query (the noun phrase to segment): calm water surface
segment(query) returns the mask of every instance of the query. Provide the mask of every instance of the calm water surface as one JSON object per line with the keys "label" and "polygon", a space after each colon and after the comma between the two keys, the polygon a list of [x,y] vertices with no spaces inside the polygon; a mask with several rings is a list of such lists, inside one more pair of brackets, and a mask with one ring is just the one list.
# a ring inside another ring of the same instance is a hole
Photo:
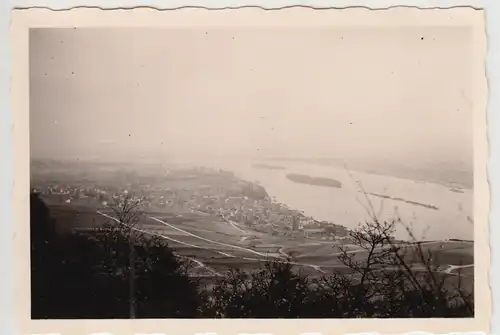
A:
{"label": "calm water surface", "polygon": [[[473,191],[469,189],[461,189],[462,193],[453,192],[447,186],[392,177],[347,170],[342,168],[320,166],[298,163],[275,164],[288,168],[284,170],[273,170],[252,167],[252,163],[247,161],[213,160],[203,165],[230,170],[243,179],[260,183],[267,191],[269,195],[293,208],[300,210],[318,220],[327,220],[353,229],[360,223],[370,219],[368,212],[375,213],[380,220],[393,220],[399,218],[403,224],[398,224],[396,238],[408,239],[408,235],[403,225],[410,226],[416,238],[429,240],[453,238],[473,240],[473,212]],[[287,173],[299,173],[317,177],[326,177],[336,179],[342,183],[342,188],[335,188],[307,185],[291,181],[286,178]],[[375,196],[367,196],[362,192],[361,187],[367,193],[374,193],[436,207],[438,208],[434,209]]]}

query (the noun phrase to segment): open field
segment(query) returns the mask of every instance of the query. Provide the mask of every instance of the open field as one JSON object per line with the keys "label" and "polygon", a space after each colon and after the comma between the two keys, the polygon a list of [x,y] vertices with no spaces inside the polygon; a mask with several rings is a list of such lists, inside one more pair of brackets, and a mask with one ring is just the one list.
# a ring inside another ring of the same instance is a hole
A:
{"label": "open field", "polygon": [[[147,234],[157,236],[165,240],[175,251],[178,256],[191,262],[191,275],[199,277],[208,277],[221,276],[230,269],[242,269],[250,271],[261,267],[265,261],[284,259],[289,256],[293,257],[292,263],[297,270],[312,276],[321,276],[334,272],[347,274],[351,271],[339,261],[341,242],[274,236],[250,230],[243,225],[223,221],[217,217],[188,213],[180,215],[171,213],[152,212],[144,214],[144,221],[135,228]],[[463,275],[468,286],[473,285],[473,243],[457,241],[420,242],[420,248],[426,256],[430,251],[441,266],[439,271],[443,276],[456,277],[459,272]],[[50,206],[51,213],[59,226],[76,230],[88,231],[110,221],[116,221],[109,210],[89,207],[66,205]],[[368,252],[355,245],[344,245],[355,260],[363,260]],[[413,264],[416,271],[424,270],[418,259],[410,251],[406,257]],[[416,245],[405,245],[408,251]]]}

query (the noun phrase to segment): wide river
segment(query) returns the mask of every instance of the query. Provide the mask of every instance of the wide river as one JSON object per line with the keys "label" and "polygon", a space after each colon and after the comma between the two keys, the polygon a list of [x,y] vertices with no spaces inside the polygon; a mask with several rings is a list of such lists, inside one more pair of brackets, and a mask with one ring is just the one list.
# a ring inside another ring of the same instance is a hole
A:
{"label": "wide river", "polygon": [[[318,220],[325,220],[339,224],[351,229],[368,220],[375,213],[379,220],[397,220],[395,237],[403,239],[409,239],[406,227],[410,227],[415,237],[420,240],[437,240],[453,238],[473,240],[473,189],[463,189],[454,192],[448,186],[356,171],[348,171],[342,168],[321,166],[302,163],[279,163],[275,165],[286,167],[284,171],[252,167],[252,162],[223,160],[203,164],[213,167],[232,171],[239,177],[248,181],[257,182],[265,188],[270,196],[294,209],[302,210],[305,215],[311,216]],[[287,173],[298,173],[316,177],[326,177],[342,182],[342,188],[334,188],[296,183],[286,178]],[[370,193],[387,196],[383,198],[373,195],[365,196]],[[403,199],[414,203],[410,203],[400,200],[391,200],[395,198]],[[415,203],[423,204],[428,206],[419,205]]]}

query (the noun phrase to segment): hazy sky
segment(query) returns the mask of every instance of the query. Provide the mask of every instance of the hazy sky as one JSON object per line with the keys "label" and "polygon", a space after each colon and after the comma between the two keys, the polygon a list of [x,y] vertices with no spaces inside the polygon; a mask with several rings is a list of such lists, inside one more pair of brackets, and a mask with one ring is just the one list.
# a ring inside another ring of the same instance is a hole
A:
{"label": "hazy sky", "polygon": [[40,29],[32,31],[30,47],[31,65],[30,75],[31,133],[32,156],[49,157],[110,157],[141,153],[298,156],[373,156],[424,161],[439,159],[452,162],[472,162],[471,64],[471,36],[465,28],[365,29],[207,29],[109,29]]}

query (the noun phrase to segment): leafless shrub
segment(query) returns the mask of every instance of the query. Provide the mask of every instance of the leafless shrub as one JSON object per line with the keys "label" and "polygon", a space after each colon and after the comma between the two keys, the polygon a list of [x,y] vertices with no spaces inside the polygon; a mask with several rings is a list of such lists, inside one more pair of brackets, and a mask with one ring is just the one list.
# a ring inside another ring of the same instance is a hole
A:
{"label": "leafless shrub", "polygon": [[[342,246],[339,261],[352,270],[352,282],[348,284],[355,288],[354,296],[359,305],[367,301],[375,303],[377,307],[373,310],[374,316],[379,317],[389,316],[440,317],[473,315],[473,293],[466,293],[462,286],[462,276],[458,273],[458,283],[453,284],[448,276],[441,271],[437,253],[430,249],[424,250],[424,243],[417,241],[410,227],[406,225],[399,219],[389,222],[380,220],[368,195],[359,182],[361,192],[365,197],[367,205],[363,206],[372,219],[349,233],[351,243],[364,251],[351,253],[348,247]],[[393,238],[393,234],[398,224],[404,227],[411,241],[397,241]]]}

